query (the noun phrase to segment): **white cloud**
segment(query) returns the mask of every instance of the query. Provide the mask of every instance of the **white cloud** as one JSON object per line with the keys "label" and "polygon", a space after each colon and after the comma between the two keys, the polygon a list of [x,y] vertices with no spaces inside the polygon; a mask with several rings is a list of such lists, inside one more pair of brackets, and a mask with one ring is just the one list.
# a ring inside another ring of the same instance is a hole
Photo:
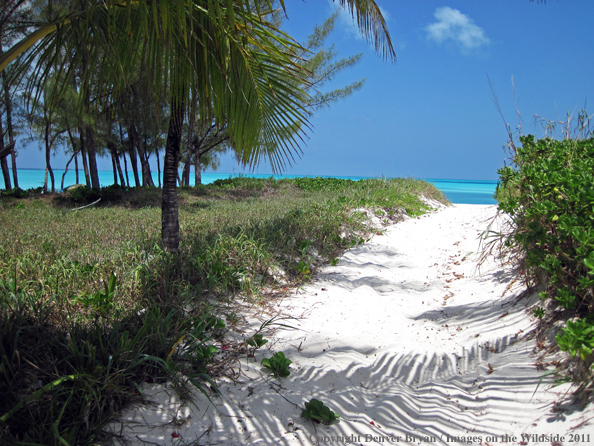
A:
{"label": "white cloud", "polygon": [[463,49],[468,50],[489,44],[490,40],[487,38],[483,29],[476,25],[472,19],[458,10],[448,7],[443,7],[435,9],[434,16],[438,21],[429,25],[425,28],[429,38],[439,43],[452,41],[461,46]]}

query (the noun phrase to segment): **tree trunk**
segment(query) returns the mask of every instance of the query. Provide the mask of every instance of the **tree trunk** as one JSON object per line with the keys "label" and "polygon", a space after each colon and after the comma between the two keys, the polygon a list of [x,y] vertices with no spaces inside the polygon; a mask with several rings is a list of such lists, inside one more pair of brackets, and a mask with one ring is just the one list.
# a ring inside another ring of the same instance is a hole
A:
{"label": "tree trunk", "polygon": [[190,170],[191,163],[189,158],[185,163],[184,166],[182,173],[181,184],[185,186],[189,186]]}
{"label": "tree trunk", "polygon": [[124,152],[122,156],[123,156],[124,163],[124,167],[126,183],[127,187],[130,187],[129,177],[128,173],[128,169],[126,157],[126,153]]}
{"label": "tree trunk", "polygon": [[159,151],[157,149],[156,154],[157,161],[158,177],[158,187],[162,189],[161,176],[160,159],[159,155]]}
{"label": "tree trunk", "polygon": [[91,182],[89,172],[86,149],[85,144],[83,133],[83,129],[79,128],[80,149],[82,161],[83,161],[83,167],[85,176],[86,184],[89,188],[91,186]]}
{"label": "tree trunk", "polygon": [[78,157],[78,153],[76,150],[74,154],[75,168],[75,172],[76,178],[75,183],[78,184],[79,184],[79,172]]}
{"label": "tree trunk", "polygon": [[[67,124],[67,132],[72,146],[73,152],[73,156],[75,163],[75,173],[76,177],[75,184],[79,184],[79,173],[78,156],[79,150],[77,146],[76,142],[72,134],[71,128],[70,127],[68,123]],[[63,175],[62,184],[62,190],[63,188],[63,183],[64,177]],[[82,140],[80,143],[82,148]],[[84,159],[83,157],[83,161],[84,163]],[[69,160],[68,165],[70,162]]]}
{"label": "tree trunk", "polygon": [[165,151],[163,175],[162,210],[162,237],[164,249],[170,252],[177,252],[179,248],[179,241],[180,237],[179,230],[178,201],[177,197],[176,182],[178,175],[178,165],[183,132],[184,104],[173,100],[171,104],[171,113],[166,144]]}
{"label": "tree trunk", "polygon": [[3,157],[0,162],[5,184],[5,189],[8,190],[12,189],[11,182],[10,174],[6,157]]}
{"label": "tree trunk", "polygon": [[116,165],[115,158],[113,151],[110,150],[110,152],[112,163],[112,168],[114,179],[114,185],[118,185],[117,169]]}
{"label": "tree trunk", "polygon": [[125,179],[122,170],[119,155],[116,151],[114,154],[116,165],[118,172],[119,177],[120,179],[120,183],[122,186],[126,185]]}
{"label": "tree trunk", "polygon": [[197,105],[196,101],[192,101],[191,105],[187,139],[186,146],[186,161],[183,172],[182,177],[182,181],[185,186],[190,186],[190,169],[192,158],[193,151],[194,147],[193,143],[194,141],[194,132],[196,125],[196,119],[197,113],[196,109]]}
{"label": "tree trunk", "polygon": [[86,136],[87,151],[89,166],[89,170],[91,178],[91,187],[96,190],[100,190],[100,184],[98,174],[97,162],[96,157],[96,150],[94,137],[94,133],[92,128],[90,125],[86,127],[85,137]]}
{"label": "tree trunk", "polygon": [[46,168],[46,172],[44,182],[44,191],[46,194],[48,185],[47,181],[48,172],[51,179],[51,191],[55,193],[55,180],[53,170],[51,166],[51,148],[49,139],[49,135],[51,124],[47,118],[46,114],[45,133],[45,148]]}
{"label": "tree trunk", "polygon": [[142,186],[154,186],[152,179],[152,177],[145,150],[145,143],[141,136],[137,131],[135,126],[131,125],[129,128],[129,136],[131,143],[136,148],[140,162],[142,171]]}
{"label": "tree trunk", "polygon": [[201,154],[199,150],[197,150],[194,156],[195,158],[194,169],[195,167],[195,186],[202,184],[201,181],[201,164],[200,157],[201,159]]}
{"label": "tree trunk", "polygon": [[139,158],[141,162],[143,181],[143,185],[149,187],[155,187],[152,177],[152,173],[150,168],[149,159],[149,155],[146,149],[146,141],[141,138],[137,139],[138,144],[138,148]]}
{"label": "tree trunk", "polygon": [[123,187],[126,183],[122,171],[118,153],[114,142],[110,139],[108,139],[107,144],[108,149],[112,158],[112,165],[114,176],[114,184],[118,184],[118,174],[119,176],[119,182]]}
{"label": "tree trunk", "polygon": [[[9,144],[14,143],[14,133],[12,123],[12,101],[10,97],[7,78],[6,70],[2,72],[3,81],[3,85],[5,93],[5,103],[7,119],[7,129],[9,137]],[[12,171],[14,183],[14,187],[19,188],[18,179],[16,161],[16,156],[14,148],[14,144],[10,154],[11,158]]]}
{"label": "tree trunk", "polygon": [[141,185],[138,172],[136,146],[135,140],[136,132],[134,126],[130,126],[128,130],[129,144],[129,148],[130,158],[135,180],[136,187],[142,186]]}
{"label": "tree trunk", "polygon": [[[8,168],[7,157],[3,156],[0,160],[1,169],[4,177],[5,189],[8,190],[12,188],[11,184],[10,173]],[[4,151],[4,134],[2,124],[2,114],[0,114],[0,152]]]}
{"label": "tree trunk", "polygon": [[62,176],[61,181],[61,190],[64,190],[64,185],[65,177],[68,171],[68,167],[69,165],[75,157],[76,156],[76,152],[75,151],[67,163],[65,167],[65,170]]}
{"label": "tree trunk", "polygon": [[[130,187],[129,177],[128,173],[128,169],[125,150],[122,155],[123,157],[124,163],[124,167],[126,182],[127,187]],[[120,138],[121,147],[123,148],[125,147],[124,142],[123,133],[121,125],[118,125],[119,128]]]}

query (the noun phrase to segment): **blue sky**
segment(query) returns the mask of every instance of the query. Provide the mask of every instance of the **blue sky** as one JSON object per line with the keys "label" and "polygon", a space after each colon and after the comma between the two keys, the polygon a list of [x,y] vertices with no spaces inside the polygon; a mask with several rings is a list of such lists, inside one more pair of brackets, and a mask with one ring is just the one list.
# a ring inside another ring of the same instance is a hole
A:
{"label": "blue sky", "polygon": [[[594,100],[594,47],[593,43],[594,3],[590,0],[550,0],[545,4],[521,0],[408,1],[376,0],[384,12],[397,56],[397,63],[384,62],[360,36],[345,12],[330,40],[342,56],[364,52],[363,61],[356,67],[338,76],[331,86],[339,87],[365,77],[365,86],[349,98],[317,113],[312,119],[313,131],[302,148],[303,154],[284,173],[310,175],[369,176],[493,180],[497,178],[496,170],[503,165],[505,157],[503,146],[507,138],[504,124],[493,102],[489,78],[498,97],[506,120],[516,129],[518,122],[512,89],[512,78],[525,133],[542,134],[541,126],[533,124],[535,114],[551,120],[564,120],[568,112],[575,116],[582,107],[593,113],[588,101]],[[301,41],[337,7],[329,0],[285,0],[288,14],[284,29],[295,38]],[[42,153],[33,147],[19,154],[19,167],[44,168]],[[219,172],[237,173],[242,171],[230,156],[223,158]],[[107,160],[100,162],[100,169],[110,170],[112,164]],[[267,165],[261,165],[257,173],[271,173]],[[58,169],[64,164],[59,156],[52,164]]]}

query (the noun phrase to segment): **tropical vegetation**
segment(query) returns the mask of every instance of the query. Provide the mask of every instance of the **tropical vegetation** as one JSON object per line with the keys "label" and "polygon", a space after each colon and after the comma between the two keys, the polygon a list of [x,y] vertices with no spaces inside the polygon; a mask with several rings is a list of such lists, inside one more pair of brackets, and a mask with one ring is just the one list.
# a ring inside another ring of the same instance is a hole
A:
{"label": "tropical vegetation", "polygon": [[[535,308],[535,315],[539,315],[545,331],[549,331],[551,319],[560,318],[567,321],[565,328],[556,334],[556,341],[561,350],[568,351],[576,361],[572,376],[585,387],[594,385],[594,256],[594,139],[588,129],[589,117],[582,113],[577,126],[577,133],[573,138],[567,125],[562,139],[555,139],[549,136],[536,140],[533,135],[520,136],[521,147],[510,144],[512,151],[512,165],[499,169],[500,181],[497,193],[500,209],[512,218],[513,230],[505,240],[506,245],[513,251],[519,260],[522,273],[529,286],[543,288],[539,295],[542,301],[542,306]],[[546,306],[553,309],[549,318],[545,317]]]}

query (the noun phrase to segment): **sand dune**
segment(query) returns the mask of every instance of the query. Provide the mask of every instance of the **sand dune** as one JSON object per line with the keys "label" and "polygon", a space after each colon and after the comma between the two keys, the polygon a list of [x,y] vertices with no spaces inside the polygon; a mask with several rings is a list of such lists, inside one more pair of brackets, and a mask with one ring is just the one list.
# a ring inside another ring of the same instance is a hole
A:
{"label": "sand dune", "polygon": [[[169,386],[147,386],[147,399],[155,403],[128,409],[111,427],[122,444],[303,444],[368,444],[379,442],[399,444],[538,444],[586,444],[594,439],[594,410],[579,411],[569,405],[557,404],[570,389],[568,384],[552,388],[552,377],[536,367],[536,342],[530,335],[534,323],[530,309],[539,298],[527,296],[512,267],[499,265],[492,259],[477,269],[478,238],[495,212],[494,206],[456,205],[393,225],[367,243],[347,251],[336,266],[327,266],[310,284],[266,310],[252,309],[251,326],[242,333],[249,337],[260,324],[274,315],[296,318],[282,321],[297,329],[279,329],[267,334],[271,341],[250,360],[240,359],[240,379],[218,381],[222,396],[213,399],[215,406],[198,393],[191,403],[182,404]],[[302,406],[313,397],[321,400],[342,417],[340,423],[330,426],[316,425],[300,417]],[[293,361],[291,376],[278,380],[262,373],[259,360],[281,350]],[[541,437],[521,437],[532,433]]]}

